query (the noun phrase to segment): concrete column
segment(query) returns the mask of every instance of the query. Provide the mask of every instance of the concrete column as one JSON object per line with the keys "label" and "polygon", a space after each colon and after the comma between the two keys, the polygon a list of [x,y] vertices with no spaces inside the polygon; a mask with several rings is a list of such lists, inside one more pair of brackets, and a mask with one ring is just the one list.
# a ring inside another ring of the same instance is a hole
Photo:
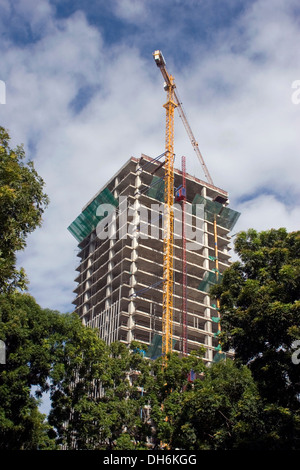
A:
{"label": "concrete column", "polygon": [[[138,239],[136,229],[139,222],[139,214],[138,210],[140,206],[139,201],[139,197],[138,190],[141,185],[141,179],[138,174],[135,178],[135,200],[133,206],[133,210],[131,211],[132,221],[130,224],[131,228],[132,236],[131,246],[132,250],[131,254],[130,277],[130,289],[129,293],[131,300],[129,301],[128,308],[129,317],[128,322],[128,326],[129,330],[127,336],[127,341],[130,342],[134,339],[133,338],[134,316],[136,309],[135,297],[136,291],[135,287],[137,283],[136,275],[137,271],[137,267],[136,262],[138,259]],[[137,165],[136,170],[138,169],[139,165]]]}
{"label": "concrete column", "polygon": [[113,259],[114,255],[114,251],[113,246],[114,248],[115,241],[114,239],[110,239],[109,244],[109,249],[108,258],[109,256],[108,268],[106,294],[105,309],[109,308],[111,305],[111,299],[110,297],[112,293],[112,288],[111,284],[113,279],[113,275],[112,271],[114,264]]}
{"label": "concrete column", "polygon": [[204,304],[208,306],[206,307],[205,308],[205,316],[208,320],[205,322],[204,329],[207,334],[205,339],[205,343],[208,347],[206,353],[206,355],[207,359],[212,360],[212,324],[210,319],[211,317],[210,300],[210,296],[206,295],[204,299]]}
{"label": "concrete column", "polygon": [[[204,311],[204,315],[208,320],[205,322],[204,327],[205,332],[207,333],[205,339],[205,344],[207,345],[206,356],[208,360],[212,361],[212,326],[210,318],[211,318],[210,299],[210,295],[205,295],[204,300],[205,307]],[[205,258],[203,264],[204,269],[208,271],[209,269],[209,250],[208,245],[209,247],[208,232],[208,223],[204,219],[204,235],[203,240],[204,246],[203,255]],[[203,187],[201,193],[202,196],[205,197],[207,196],[207,191],[206,187]]]}

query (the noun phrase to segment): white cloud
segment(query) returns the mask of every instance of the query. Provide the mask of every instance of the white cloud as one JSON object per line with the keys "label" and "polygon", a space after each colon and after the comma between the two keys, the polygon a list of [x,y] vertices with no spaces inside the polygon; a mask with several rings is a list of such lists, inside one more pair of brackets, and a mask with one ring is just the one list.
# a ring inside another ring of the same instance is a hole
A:
{"label": "white cloud", "polygon": [[127,21],[133,22],[137,22],[142,20],[146,18],[147,10],[147,2],[144,0],[115,0],[114,7],[116,15],[123,19]]}
{"label": "white cloud", "polygon": [[251,227],[252,227],[259,231],[271,229],[272,228],[277,229],[283,227],[288,228],[289,231],[295,231],[299,230],[300,210],[300,206],[289,207],[272,195],[260,195],[251,200],[239,205],[239,210],[241,211],[241,215],[234,230],[235,231],[246,230]]}
{"label": "white cloud", "polygon": [[[291,101],[291,84],[298,74],[298,53],[296,45],[300,39],[300,30],[296,26],[293,17],[288,15],[281,2],[271,3],[262,1],[256,3],[227,34],[227,39],[224,33],[218,40],[223,40],[222,44],[217,43],[212,53],[204,57],[182,76],[177,77],[184,90],[184,102],[188,102],[192,126],[200,136],[199,144],[202,149],[208,166],[216,184],[226,187],[234,198],[247,194],[267,186],[280,193],[285,192],[288,186],[291,193],[298,193],[298,175],[300,170],[298,129],[300,118],[300,106],[293,105]],[[245,31],[241,39],[237,34],[240,29]]]}
{"label": "white cloud", "polygon": [[14,11],[17,11],[19,16],[23,22],[29,22],[32,30],[37,32],[41,32],[41,28],[48,28],[51,22],[49,24],[49,18],[53,13],[53,9],[50,4],[47,0],[39,0],[39,2],[32,0],[14,0],[12,3]]}
{"label": "white cloud", "polygon": [[[150,150],[161,151],[161,144],[152,144],[152,135],[157,129],[152,121],[150,109],[159,109],[161,103],[155,101],[149,90],[153,90],[153,86],[147,77],[143,61],[138,57],[138,51],[125,48],[105,50],[100,33],[89,26],[81,12],[66,20],[53,22],[56,29],[36,43],[23,49],[13,46],[4,53],[10,104],[0,110],[5,111],[4,124],[10,129],[15,144],[24,142],[26,147],[33,139],[36,148],[35,163],[37,169],[46,182],[46,190],[50,197],[51,203],[45,214],[43,227],[29,237],[27,250],[18,257],[28,274],[32,291],[41,305],[61,309],[73,299],[73,294],[76,260],[76,242],[67,231],[67,227],[79,213],[82,207],[132,154],[140,155],[145,146]],[[80,114],[76,115],[70,106],[82,84],[99,88],[92,100]],[[141,123],[137,133],[137,122]],[[143,138],[148,132],[148,139]]]}

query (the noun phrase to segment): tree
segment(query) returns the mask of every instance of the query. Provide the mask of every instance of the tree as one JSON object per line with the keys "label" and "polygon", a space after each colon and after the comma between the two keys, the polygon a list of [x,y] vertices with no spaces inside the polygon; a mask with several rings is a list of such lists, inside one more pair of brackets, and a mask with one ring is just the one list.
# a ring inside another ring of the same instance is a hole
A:
{"label": "tree", "polygon": [[286,229],[264,231],[259,233],[252,229],[237,235],[234,248],[240,259],[234,263],[224,272],[221,283],[213,288],[211,294],[219,298],[222,330],[221,339],[224,350],[234,349],[235,360],[239,363],[248,365],[258,386],[261,395],[270,405],[296,412],[295,418],[299,412],[299,395],[300,391],[299,366],[292,360],[294,340],[300,340],[300,232],[287,233]]}
{"label": "tree", "polygon": [[66,325],[62,324],[61,336],[51,341],[55,347],[51,354],[55,357],[51,374],[51,391],[52,407],[49,417],[49,423],[53,425],[57,432],[58,441],[64,448],[85,450],[122,449],[127,443],[130,448],[143,448],[149,430],[143,421],[141,414],[143,396],[135,378],[147,370],[148,365],[139,351],[135,350],[136,342],[129,348],[121,342],[115,342],[108,346],[99,338],[96,331],[83,326],[77,316],[72,316],[71,323],[63,334]]}
{"label": "tree", "polygon": [[49,422],[56,430],[58,444],[69,449],[75,448],[84,449],[97,448],[99,438],[106,438],[106,426],[98,425],[99,410],[96,405],[100,383],[108,375],[108,354],[106,344],[98,338],[96,331],[82,325],[80,318],[75,314],[66,314],[57,316],[53,330],[48,339],[48,346],[52,359],[49,375],[51,406],[49,417]]}
{"label": "tree", "polygon": [[38,227],[41,223],[43,213],[48,204],[48,196],[43,192],[44,184],[42,179],[35,170],[32,160],[25,163],[25,154],[23,146],[17,146],[15,150],[9,147],[10,137],[7,131],[2,127],[0,127],[0,224],[1,228],[0,235],[0,292],[7,292],[19,287],[24,288],[26,284],[26,277],[23,269],[16,270],[16,252],[25,248],[27,235]]}
{"label": "tree", "polygon": [[[48,387],[47,382],[51,361],[50,352],[45,344],[48,336],[51,322],[51,316],[40,308],[32,297],[27,294],[16,293],[8,295],[0,294],[0,331],[1,339],[5,341],[7,350],[6,357],[6,363],[0,366],[0,448],[12,450],[46,448],[52,448],[55,444],[51,436],[49,427],[45,420],[45,416],[38,411],[39,399],[32,394],[32,387],[37,386],[37,396]],[[58,313],[52,312],[52,317]]]}
{"label": "tree", "polygon": [[195,381],[194,385],[181,396],[179,411],[175,419],[171,446],[192,450],[225,450],[259,448],[261,437],[265,435],[262,417],[262,404],[250,371],[246,366],[238,367],[231,360],[227,359],[206,369],[204,376],[201,380]]}
{"label": "tree", "polygon": [[[93,399],[99,380],[109,381],[111,376],[108,365],[109,359],[108,347],[98,337],[96,332],[84,326],[77,314],[64,314],[47,309],[42,309],[30,295],[16,292],[0,295],[0,337],[6,344],[6,363],[0,366],[0,449],[18,450],[25,449],[52,449],[63,444],[67,448],[72,448],[72,443],[78,441],[78,448],[87,448],[85,440],[89,442],[89,448],[97,447],[101,428],[96,427],[97,414],[101,416],[102,423],[107,424],[110,418],[106,410],[97,409]],[[52,407],[48,421],[38,410],[39,400],[43,392],[51,393]],[[104,440],[110,430],[103,429]],[[95,434],[97,441],[92,441]]]}
{"label": "tree", "polygon": [[156,448],[172,446],[174,431],[174,424],[181,411],[183,398],[185,393],[191,386],[191,374],[198,378],[203,374],[205,367],[202,357],[203,355],[203,350],[192,352],[188,357],[182,357],[175,353],[169,354],[166,362],[160,357],[153,361],[146,359],[148,367],[139,377],[138,382],[145,392],[143,396],[143,406],[149,408],[149,423],[151,427],[150,433],[148,429],[148,436],[152,438],[152,442]]}
{"label": "tree", "polygon": [[51,355],[56,358],[51,375],[51,387],[52,407],[49,417],[49,422],[57,431],[58,443],[69,449],[91,449],[96,450],[126,449],[145,449],[150,437],[157,447],[162,439],[169,445],[173,427],[173,422],[179,410],[174,400],[175,396],[180,397],[181,392],[190,385],[189,376],[191,369],[198,374],[203,372],[204,365],[201,357],[195,354],[183,359],[176,354],[169,355],[166,367],[162,367],[162,359],[150,360],[144,355],[144,346],[135,341],[128,347],[124,343],[116,342],[108,346],[98,338],[96,331],[83,326],[79,323],[74,322],[67,328],[68,339],[62,341],[64,333],[59,340],[53,336],[55,351],[51,349]]}

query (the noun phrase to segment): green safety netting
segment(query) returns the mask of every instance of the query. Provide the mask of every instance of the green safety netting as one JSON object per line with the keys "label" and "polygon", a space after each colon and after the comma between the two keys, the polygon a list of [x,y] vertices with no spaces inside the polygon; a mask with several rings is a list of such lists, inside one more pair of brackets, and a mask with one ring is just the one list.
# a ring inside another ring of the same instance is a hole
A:
{"label": "green safety netting", "polygon": [[218,351],[219,352],[216,352],[215,356],[214,354],[213,362],[220,362],[220,361],[225,359],[226,358],[226,354]]}
{"label": "green safety netting", "polygon": [[163,202],[164,200],[164,179],[157,176],[153,176],[152,181],[147,192],[148,196],[158,200],[158,201]]}
{"label": "green safety netting", "polygon": [[216,217],[217,224],[231,231],[238,219],[240,215],[240,213],[222,205],[221,203],[207,199],[200,195],[196,194],[193,200],[192,205],[192,209],[194,216],[196,213],[196,204],[200,204],[204,206],[204,217],[206,221],[213,222]]}
{"label": "green safety netting", "polygon": [[68,229],[76,239],[79,243],[80,242],[93,231],[96,227],[99,221],[103,219],[106,215],[98,216],[96,215],[98,207],[103,204],[110,204],[116,207],[118,206],[118,200],[114,198],[113,194],[109,190],[107,187],[102,192],[97,195],[93,200],[83,211],[70,225]]}
{"label": "green safety netting", "polygon": [[213,317],[215,316],[211,317],[211,320],[216,323],[219,323],[220,321],[220,317]]}
{"label": "green safety netting", "polygon": [[216,284],[221,282],[222,276],[220,273],[214,272],[210,272],[206,271],[201,282],[198,287],[198,290],[208,293],[211,287],[212,286]]}
{"label": "green safety netting", "polygon": [[[151,359],[155,359],[161,356],[162,354],[162,336],[157,334],[154,334],[152,341],[148,348],[146,355],[148,357]],[[175,347],[177,340],[173,339],[172,344],[173,348]]]}
{"label": "green safety netting", "polygon": [[162,355],[162,336],[157,334],[154,334],[152,341],[148,348],[146,355],[148,357],[152,359],[154,359]]}

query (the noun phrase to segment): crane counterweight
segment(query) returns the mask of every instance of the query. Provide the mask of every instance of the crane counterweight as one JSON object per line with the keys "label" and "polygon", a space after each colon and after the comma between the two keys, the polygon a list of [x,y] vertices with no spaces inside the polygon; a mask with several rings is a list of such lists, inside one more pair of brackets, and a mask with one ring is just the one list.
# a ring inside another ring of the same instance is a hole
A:
{"label": "crane counterweight", "polygon": [[153,53],[154,59],[158,67],[163,66],[167,65],[166,64],[165,60],[161,52],[162,51],[157,50]]}

